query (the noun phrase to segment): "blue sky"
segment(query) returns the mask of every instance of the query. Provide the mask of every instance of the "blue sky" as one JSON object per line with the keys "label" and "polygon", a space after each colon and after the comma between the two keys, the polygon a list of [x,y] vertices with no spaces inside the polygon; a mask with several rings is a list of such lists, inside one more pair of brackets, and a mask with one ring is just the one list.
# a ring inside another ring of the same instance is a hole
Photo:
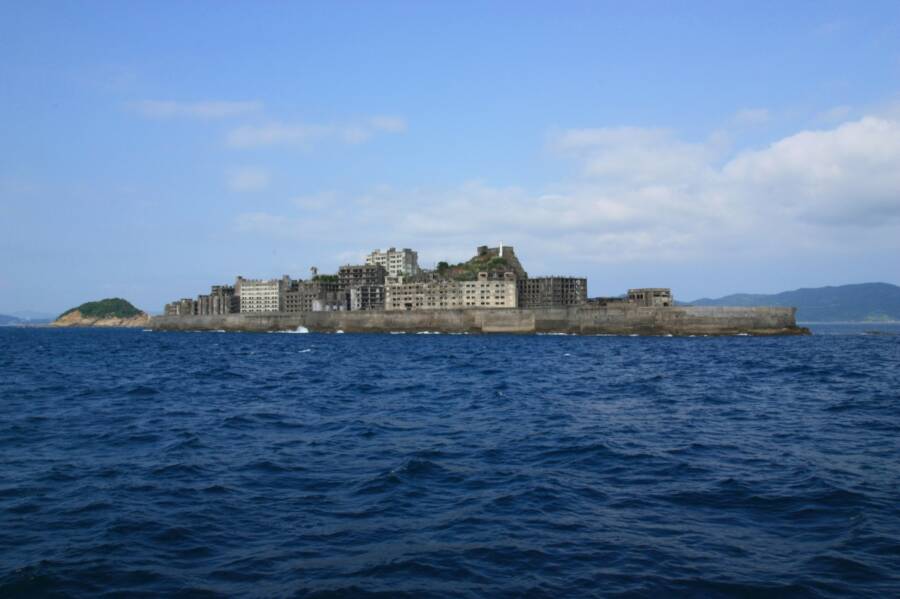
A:
{"label": "blue sky", "polygon": [[530,274],[585,274],[593,295],[615,295],[632,286],[671,286],[680,299],[870,281],[900,282],[900,8],[897,2],[691,3],[367,2],[313,3],[6,2],[0,13],[0,314],[32,309],[54,313],[88,300],[120,295],[155,313],[170,299],[196,294],[235,277],[306,276],[312,264],[327,272],[385,246],[415,247],[423,264],[468,258],[479,244],[513,244]]}

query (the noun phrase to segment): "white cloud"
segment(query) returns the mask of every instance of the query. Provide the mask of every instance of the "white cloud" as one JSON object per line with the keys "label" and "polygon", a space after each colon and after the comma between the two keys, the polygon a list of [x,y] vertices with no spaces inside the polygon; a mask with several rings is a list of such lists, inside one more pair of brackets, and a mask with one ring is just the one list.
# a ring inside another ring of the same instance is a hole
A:
{"label": "white cloud", "polygon": [[246,115],[260,111],[263,106],[261,102],[255,101],[228,101],[212,100],[193,102],[184,102],[165,100],[144,100],[132,103],[132,108],[141,115],[145,117],[158,119],[179,118],[216,119]]}
{"label": "white cloud", "polygon": [[586,176],[602,178],[632,187],[638,185],[697,176],[720,152],[714,140],[698,143],[685,142],[677,139],[672,132],[664,129],[649,129],[634,127],[607,128],[567,130],[559,135],[553,144],[555,148],[578,159]]}
{"label": "white cloud", "polygon": [[293,145],[309,147],[318,142],[333,141],[349,144],[363,143],[379,133],[399,133],[406,130],[406,122],[398,117],[388,117],[382,116],[372,118],[362,122],[339,125],[324,125],[316,124],[271,122],[259,125],[248,125],[236,128],[229,132],[226,141],[229,146],[235,148],[248,148],[278,145]]}
{"label": "white cloud", "polygon": [[831,130],[802,132],[783,139],[762,150],[745,152],[726,165],[722,172],[736,194],[742,194],[747,202],[763,200],[778,207],[781,213],[801,222],[834,226],[878,225],[894,222],[900,217],[900,122],[874,117],[867,118],[843,124]]}
{"label": "white cloud", "polygon": [[[840,253],[858,247],[900,248],[900,119],[869,117],[821,130],[797,132],[762,148],[727,151],[715,135],[702,142],[684,141],[668,130],[627,127],[569,130],[557,134],[550,146],[582,167],[580,177],[535,191],[516,186],[498,187],[475,181],[450,188],[377,188],[360,197],[342,197],[336,194],[295,199],[286,217],[269,214],[242,215],[236,224],[239,231],[292,236],[299,230],[315,231],[354,230],[357,244],[374,247],[402,241],[417,247],[423,260],[465,259],[476,245],[504,240],[536,254],[556,255],[566,262],[681,262],[717,258],[770,255],[783,259],[798,251],[827,251]],[[327,207],[315,213],[316,222],[309,221],[312,207]]]}
{"label": "white cloud", "polygon": [[229,174],[227,182],[228,186],[232,191],[241,192],[246,192],[261,191],[265,189],[269,186],[271,179],[269,172],[264,169],[257,167],[241,167],[232,170]]}

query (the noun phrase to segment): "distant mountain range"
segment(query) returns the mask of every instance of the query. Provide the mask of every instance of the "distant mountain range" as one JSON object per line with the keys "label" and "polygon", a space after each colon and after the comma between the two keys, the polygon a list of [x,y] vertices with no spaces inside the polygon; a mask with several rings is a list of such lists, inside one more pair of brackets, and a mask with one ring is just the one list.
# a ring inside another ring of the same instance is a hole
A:
{"label": "distant mountain range", "polygon": [[44,318],[27,318],[16,316],[0,314],[0,326],[25,326],[34,325],[49,324],[53,319],[52,317]]}
{"label": "distant mountain range", "polygon": [[688,303],[697,306],[793,306],[798,308],[797,320],[804,322],[863,322],[900,321],[900,287],[886,283],[866,283],[860,284],[799,289],[775,294],[735,294],[715,299],[705,298]]}

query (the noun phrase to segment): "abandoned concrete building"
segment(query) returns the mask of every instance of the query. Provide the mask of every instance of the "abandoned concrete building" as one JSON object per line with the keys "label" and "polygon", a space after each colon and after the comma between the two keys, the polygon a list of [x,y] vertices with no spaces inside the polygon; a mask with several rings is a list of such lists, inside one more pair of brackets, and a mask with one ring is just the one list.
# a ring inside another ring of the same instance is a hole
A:
{"label": "abandoned concrete building", "polygon": [[239,298],[235,293],[235,287],[227,285],[215,285],[211,287],[210,300],[210,314],[222,314],[235,313],[239,312],[240,306]]}
{"label": "abandoned concrete building", "polygon": [[181,316],[198,315],[198,301],[190,298],[182,298],[182,299],[174,301],[165,305],[164,310],[164,315]]}
{"label": "abandoned concrete building", "polygon": [[390,279],[385,287],[385,310],[423,310],[479,308],[514,308],[518,306],[515,273],[497,273],[479,272],[475,281],[438,280],[406,282],[401,278]]}
{"label": "abandoned concrete building", "polygon": [[343,288],[348,290],[354,287],[361,286],[383,286],[388,273],[385,267],[380,264],[367,264],[365,265],[347,265],[339,267],[338,276],[338,281]]}
{"label": "abandoned concrete building", "polygon": [[284,312],[305,312],[343,309],[347,309],[345,293],[339,282],[317,278],[309,281],[293,280],[284,293]]}
{"label": "abandoned concrete building", "polygon": [[588,298],[586,278],[553,276],[529,278],[513,247],[501,244],[497,247],[479,246],[474,257],[467,262],[451,267],[446,264],[433,271],[422,271],[418,265],[418,253],[408,248],[376,250],[366,256],[366,264],[341,266],[336,275],[320,275],[314,266],[310,280],[292,279],[286,275],[278,279],[248,279],[238,276],[234,285],[215,285],[209,294],[200,294],[197,299],[183,298],[165,305],[164,314],[175,316],[244,313],[342,311],[390,311],[495,308],[546,308],[575,306],[587,304],[599,307],[624,303],[640,306],[666,307],[675,305],[669,288],[632,288],[622,297]]}
{"label": "abandoned concrete building", "polygon": [[226,285],[214,285],[209,294],[199,295],[196,300],[185,298],[165,305],[163,312],[167,315],[214,315],[234,313],[239,312],[239,299],[235,294],[235,287]]}
{"label": "abandoned concrete building", "polygon": [[385,310],[385,293],[386,287],[383,285],[364,285],[350,288],[349,293],[349,301],[348,308],[353,311],[366,310]]}
{"label": "abandoned concrete building", "polygon": [[586,278],[564,277],[538,277],[534,278],[521,279],[517,280],[518,294],[518,307],[524,308],[543,307],[554,307],[584,304],[587,300],[587,282]]}
{"label": "abandoned concrete building", "polygon": [[248,279],[238,276],[235,285],[236,293],[240,299],[240,313],[280,312],[284,310],[284,291],[291,279],[286,275],[280,279]]}
{"label": "abandoned concrete building", "polygon": [[674,302],[671,289],[667,288],[637,288],[628,290],[628,302],[643,306],[655,306],[664,307],[673,306]]}
{"label": "abandoned concrete building", "polygon": [[418,263],[418,256],[417,252],[407,248],[399,250],[393,247],[382,253],[378,248],[366,256],[366,264],[371,265],[379,265],[383,266],[389,276],[399,276],[403,275],[408,276],[417,274],[420,270]]}

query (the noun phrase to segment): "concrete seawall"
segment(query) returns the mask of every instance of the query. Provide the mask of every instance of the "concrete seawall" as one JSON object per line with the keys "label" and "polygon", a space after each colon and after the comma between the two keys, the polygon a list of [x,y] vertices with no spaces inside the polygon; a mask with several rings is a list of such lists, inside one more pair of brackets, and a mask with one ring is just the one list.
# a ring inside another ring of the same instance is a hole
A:
{"label": "concrete seawall", "polygon": [[294,330],[302,326],[313,332],[383,332],[506,333],[528,334],[533,333],[675,335],[732,335],[736,334],[771,335],[807,334],[808,330],[796,326],[796,308],[770,307],[745,308],[739,307],[645,307],[623,305],[606,307],[576,306],[565,308],[438,310],[426,311],[264,313],[193,316],[157,316],[152,318],[149,327],[154,330],[217,330],[251,332]]}

